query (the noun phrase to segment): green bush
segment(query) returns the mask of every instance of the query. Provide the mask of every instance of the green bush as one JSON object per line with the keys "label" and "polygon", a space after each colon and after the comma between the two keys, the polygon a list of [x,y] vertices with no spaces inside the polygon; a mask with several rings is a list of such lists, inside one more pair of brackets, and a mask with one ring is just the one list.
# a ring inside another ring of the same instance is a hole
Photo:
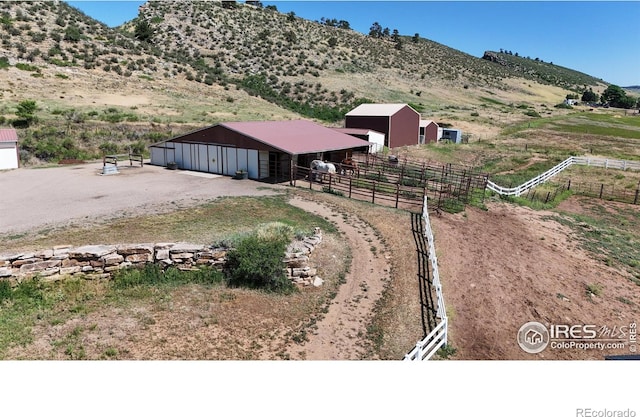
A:
{"label": "green bush", "polygon": [[103,142],[99,147],[99,148],[104,154],[108,155],[113,154],[117,154],[118,150],[118,146],[116,143],[110,142]]}
{"label": "green bush", "polygon": [[15,67],[19,69],[24,71],[35,72],[39,71],[39,68],[36,66],[24,63],[16,63]]}
{"label": "green bush", "polygon": [[281,234],[280,236],[273,234],[263,237],[256,233],[248,236],[241,240],[235,249],[228,252],[227,271],[230,286],[243,286],[251,288],[257,288],[275,292],[288,294],[295,291],[295,285],[286,277],[283,267],[283,256],[289,240]]}
{"label": "green bush", "polygon": [[146,153],[147,147],[144,141],[140,140],[138,140],[138,141],[131,144],[130,147],[130,152],[134,154],[138,154],[142,155]]}
{"label": "green bush", "polygon": [[12,298],[12,291],[11,286],[9,282],[5,280],[0,280],[0,304],[3,300],[8,299]]}

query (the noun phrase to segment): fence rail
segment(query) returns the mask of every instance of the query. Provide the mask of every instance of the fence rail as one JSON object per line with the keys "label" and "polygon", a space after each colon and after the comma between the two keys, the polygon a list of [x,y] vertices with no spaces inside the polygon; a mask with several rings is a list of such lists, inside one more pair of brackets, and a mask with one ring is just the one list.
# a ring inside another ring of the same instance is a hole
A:
{"label": "fence rail", "polygon": [[503,187],[489,180],[487,183],[487,188],[501,195],[510,196],[519,196],[540,184],[544,183],[567,168],[573,165],[583,165],[615,169],[628,170],[640,170],[640,162],[634,161],[607,159],[598,158],[576,157],[571,156],[547,171],[528,181],[516,187],[511,188]]}
{"label": "fence rail", "polygon": [[424,236],[426,237],[428,245],[428,256],[431,266],[431,282],[436,294],[437,304],[437,308],[436,317],[441,321],[427,336],[417,343],[415,347],[410,352],[405,355],[404,360],[428,360],[443,346],[447,343],[448,329],[448,322],[438,267],[434,239],[428,212],[427,197],[425,196],[423,202],[423,212],[422,216],[424,223]]}
{"label": "fence rail", "polygon": [[474,198],[483,199],[488,178],[488,174],[482,173],[464,166],[449,164],[434,164],[430,162],[412,160],[405,158],[399,159],[391,157],[383,158],[375,154],[354,154],[353,158],[359,162],[357,173],[358,177],[363,177],[376,180],[405,185],[422,186],[426,189],[433,205],[443,209],[449,206],[469,204]]}
{"label": "fence rail", "polygon": [[298,187],[298,181],[308,181],[308,186],[311,190],[315,188],[331,193],[354,199],[366,201],[376,204],[418,212],[422,209],[422,200],[427,190],[422,187],[415,187],[372,180],[357,176],[323,173],[304,167],[293,165],[293,185]]}

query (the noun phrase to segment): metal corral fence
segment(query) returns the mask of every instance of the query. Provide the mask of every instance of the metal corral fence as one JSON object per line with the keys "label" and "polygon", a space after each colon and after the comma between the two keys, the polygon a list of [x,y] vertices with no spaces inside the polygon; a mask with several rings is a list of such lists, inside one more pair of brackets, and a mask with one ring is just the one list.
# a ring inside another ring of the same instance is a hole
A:
{"label": "metal corral fence", "polygon": [[606,168],[626,170],[640,170],[640,162],[636,161],[617,160],[596,158],[576,157],[573,156],[568,158],[549,170],[526,182],[516,187],[508,188],[500,186],[489,180],[487,183],[487,188],[501,195],[510,196],[519,196],[540,184],[544,183],[565,169],[575,164]]}
{"label": "metal corral fence", "polygon": [[425,187],[425,195],[429,196],[432,206],[447,210],[457,208],[461,208],[475,199],[483,201],[488,179],[488,174],[476,172],[470,168],[451,164],[433,164],[429,162],[411,160],[404,158],[400,160],[394,157],[382,157],[376,154],[360,154],[354,153],[353,158],[359,163],[356,175],[360,178],[364,178],[409,186]]}
{"label": "metal corral fence", "polygon": [[327,174],[316,171],[306,167],[293,165],[293,185],[298,187],[300,182],[304,183],[304,187],[311,189],[319,190],[333,194],[386,206],[403,209],[419,213],[423,205],[422,200],[425,194],[425,188],[408,186],[369,179],[355,175]]}
{"label": "metal corral fence", "polygon": [[424,222],[424,237],[426,238],[428,247],[428,258],[431,268],[425,269],[430,272],[431,277],[425,277],[431,282],[431,287],[435,290],[436,298],[436,319],[440,321],[421,341],[417,342],[416,346],[408,353],[405,355],[404,360],[428,360],[443,346],[447,344],[448,326],[448,321],[439,274],[436,254],[433,233],[431,227],[428,211],[427,202],[427,197],[424,196],[422,218]]}

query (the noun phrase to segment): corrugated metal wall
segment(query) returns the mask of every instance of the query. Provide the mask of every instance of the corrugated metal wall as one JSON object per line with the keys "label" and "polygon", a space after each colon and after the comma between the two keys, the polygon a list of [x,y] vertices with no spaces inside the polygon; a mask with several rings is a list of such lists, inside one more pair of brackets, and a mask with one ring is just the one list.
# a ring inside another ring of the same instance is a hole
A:
{"label": "corrugated metal wall", "polygon": [[268,174],[268,152],[262,152],[255,150],[213,145],[193,143],[167,142],[160,146],[151,146],[151,164],[155,165],[166,166],[168,162],[175,161],[180,169],[198,171],[233,176],[237,170],[246,170],[249,174],[249,178],[255,179],[266,178]]}

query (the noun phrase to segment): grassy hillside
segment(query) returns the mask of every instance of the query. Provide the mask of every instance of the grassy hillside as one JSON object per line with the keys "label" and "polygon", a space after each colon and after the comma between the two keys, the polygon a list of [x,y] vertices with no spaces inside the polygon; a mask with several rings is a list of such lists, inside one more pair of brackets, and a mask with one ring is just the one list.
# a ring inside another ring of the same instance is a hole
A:
{"label": "grassy hillside", "polygon": [[[132,146],[143,149],[149,143],[219,121],[308,118],[339,126],[345,112],[364,101],[409,103],[422,113],[423,118],[462,128],[466,133],[478,138],[497,136],[502,128],[534,117],[563,114],[555,107],[578,81],[538,82],[515,68],[477,58],[426,39],[400,36],[399,41],[388,38],[376,38],[271,10],[240,4],[229,8],[213,2],[147,2],[136,19],[116,29],[109,28],[62,2],[0,2],[0,35],[3,47],[0,56],[0,125],[11,125],[19,102],[27,99],[36,101],[38,122],[21,132],[23,162],[54,161],[63,158],[91,158],[108,152],[123,152]],[[605,84],[597,84],[593,91],[602,92]],[[148,25],[142,37],[140,25]]]}

